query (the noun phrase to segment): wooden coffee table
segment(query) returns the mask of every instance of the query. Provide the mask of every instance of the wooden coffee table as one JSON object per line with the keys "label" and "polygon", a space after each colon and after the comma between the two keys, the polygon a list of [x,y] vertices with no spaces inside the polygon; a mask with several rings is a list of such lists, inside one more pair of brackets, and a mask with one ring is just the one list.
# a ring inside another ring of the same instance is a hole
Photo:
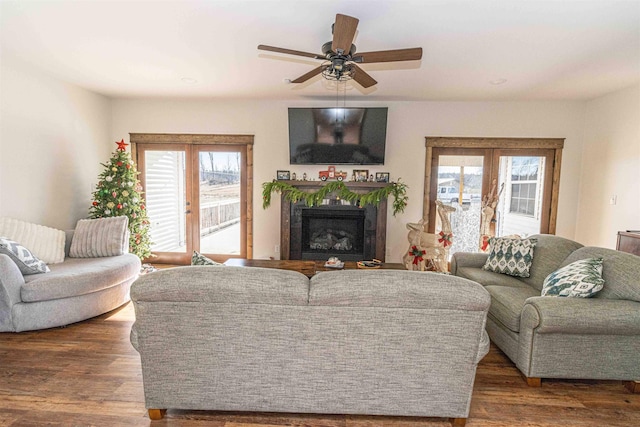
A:
{"label": "wooden coffee table", "polygon": [[[230,258],[224,264],[228,266],[258,267],[267,268],[272,268],[297,271],[309,277],[311,277],[319,272],[326,271],[334,271],[338,269],[323,266],[326,261],[302,260],[268,260],[252,259]],[[379,269],[405,270],[404,264],[399,263],[383,263]],[[345,261],[343,269],[358,269],[356,261]]]}

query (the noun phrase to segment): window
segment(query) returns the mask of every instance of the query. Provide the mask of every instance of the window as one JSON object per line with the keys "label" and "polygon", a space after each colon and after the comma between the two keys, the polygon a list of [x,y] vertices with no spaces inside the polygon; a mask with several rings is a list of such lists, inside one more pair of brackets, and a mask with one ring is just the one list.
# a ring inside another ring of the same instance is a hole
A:
{"label": "window", "polygon": [[540,165],[540,157],[511,157],[511,182],[510,213],[515,213],[533,217],[536,213],[536,205],[538,181],[538,173]]}

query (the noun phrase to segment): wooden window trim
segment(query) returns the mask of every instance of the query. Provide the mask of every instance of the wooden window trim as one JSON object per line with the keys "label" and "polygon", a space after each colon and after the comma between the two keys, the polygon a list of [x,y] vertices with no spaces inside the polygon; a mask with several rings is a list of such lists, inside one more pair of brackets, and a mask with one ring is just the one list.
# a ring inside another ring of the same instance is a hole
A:
{"label": "wooden window trim", "polygon": [[[547,168],[552,175],[551,180],[551,199],[548,211],[549,222],[547,233],[552,234],[556,233],[559,190],[562,154],[565,138],[487,138],[465,137],[425,137],[425,143],[426,147],[423,204],[423,218],[429,218],[432,203],[430,195],[431,187],[437,183],[431,183],[431,177],[434,159],[433,148],[464,149],[472,149],[515,150],[538,149],[544,149],[553,150],[552,160],[548,158]],[[483,194],[487,193],[483,188]]]}

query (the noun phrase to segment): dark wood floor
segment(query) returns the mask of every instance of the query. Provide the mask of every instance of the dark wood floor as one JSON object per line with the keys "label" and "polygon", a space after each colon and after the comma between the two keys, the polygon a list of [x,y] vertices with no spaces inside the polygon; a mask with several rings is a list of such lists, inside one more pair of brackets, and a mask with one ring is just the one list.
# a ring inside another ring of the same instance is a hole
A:
{"label": "dark wood floor", "polygon": [[[447,426],[447,420],[383,417],[202,412],[169,410],[164,420],[151,422],[145,410],[139,357],[129,342],[129,332],[134,316],[132,308],[129,304],[120,309],[94,319],[65,327],[42,331],[21,333],[0,333],[0,427],[33,426],[164,426],[262,427],[273,426],[362,427],[385,426],[401,427],[416,426]],[[494,346],[479,366],[470,415],[466,426],[594,426],[640,426],[640,395],[627,392],[620,381],[544,381],[541,388],[527,388],[514,365]]]}

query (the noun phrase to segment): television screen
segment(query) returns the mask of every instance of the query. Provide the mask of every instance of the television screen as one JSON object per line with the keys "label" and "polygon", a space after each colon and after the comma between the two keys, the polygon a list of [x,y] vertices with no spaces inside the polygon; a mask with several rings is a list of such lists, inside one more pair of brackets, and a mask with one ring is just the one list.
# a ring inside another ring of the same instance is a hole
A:
{"label": "television screen", "polygon": [[388,108],[289,108],[289,136],[290,164],[343,164],[384,165],[387,119]]}

